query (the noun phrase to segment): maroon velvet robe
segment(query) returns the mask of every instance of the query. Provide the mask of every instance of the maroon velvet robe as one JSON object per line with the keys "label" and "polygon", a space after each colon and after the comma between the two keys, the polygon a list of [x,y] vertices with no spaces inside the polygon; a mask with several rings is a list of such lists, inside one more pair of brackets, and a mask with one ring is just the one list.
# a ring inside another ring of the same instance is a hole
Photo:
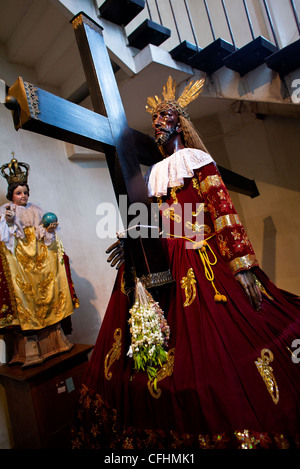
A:
{"label": "maroon velvet robe", "polygon": [[[83,384],[74,430],[73,446],[79,448],[136,448],[140,449],[181,448],[276,448],[295,447],[300,429],[300,366],[292,360],[292,341],[300,337],[300,300],[296,296],[278,289],[260,269],[250,242],[232,204],[230,197],[213,162],[194,172],[194,176],[185,179],[183,187],[169,189],[167,196],[158,201],[168,234],[163,240],[175,282],[168,287],[160,289],[159,303],[167,319],[171,332],[168,350],[168,363],[160,370],[156,391],[144,372],[133,372],[133,359],[126,355],[130,345],[130,335],[128,322],[130,305],[123,288],[123,268],[119,271],[113,291]],[[256,312],[233,274],[248,269],[252,270],[263,293],[262,309]],[[194,239],[203,232],[209,246],[207,251],[214,277],[213,284],[206,276],[199,251],[191,248],[192,242],[184,238]],[[184,218],[182,208],[185,203],[192,204],[187,222]],[[216,292],[227,298],[226,302],[215,302]],[[173,235],[183,223],[185,228],[179,238]]]}

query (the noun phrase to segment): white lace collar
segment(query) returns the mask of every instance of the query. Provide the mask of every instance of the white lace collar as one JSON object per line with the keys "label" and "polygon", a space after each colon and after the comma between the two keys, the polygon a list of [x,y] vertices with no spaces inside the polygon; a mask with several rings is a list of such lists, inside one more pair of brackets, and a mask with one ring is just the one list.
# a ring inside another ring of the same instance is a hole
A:
{"label": "white lace collar", "polygon": [[185,148],[174,153],[170,156],[150,167],[145,177],[146,182],[148,189],[149,198],[154,196],[158,197],[166,195],[168,188],[178,186],[184,184],[184,178],[191,178],[194,174],[194,169],[198,169],[214,161],[211,156],[207,153],[197,149]]}

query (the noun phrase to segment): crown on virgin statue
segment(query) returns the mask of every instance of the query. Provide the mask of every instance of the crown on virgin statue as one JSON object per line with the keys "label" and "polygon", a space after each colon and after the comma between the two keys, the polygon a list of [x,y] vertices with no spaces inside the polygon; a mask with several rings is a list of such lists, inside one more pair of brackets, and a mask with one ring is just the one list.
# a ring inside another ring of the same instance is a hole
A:
{"label": "crown on virgin statue", "polygon": [[28,179],[28,176],[30,168],[29,164],[23,162],[19,162],[14,156],[14,152],[11,153],[13,157],[9,163],[3,164],[0,170],[1,172],[1,176],[7,180],[8,185],[13,183],[17,183],[26,184]]}
{"label": "crown on virgin statue", "polygon": [[191,82],[185,87],[177,101],[175,96],[176,90],[176,86],[175,82],[170,75],[164,88],[163,86],[162,96],[161,98],[156,95],[153,97],[148,97],[147,102],[146,109],[152,116],[159,111],[166,110],[172,108],[176,110],[179,114],[189,119],[189,116],[186,109],[189,104],[196,99],[197,99],[201,92],[204,85],[205,79],[196,80],[195,82]]}

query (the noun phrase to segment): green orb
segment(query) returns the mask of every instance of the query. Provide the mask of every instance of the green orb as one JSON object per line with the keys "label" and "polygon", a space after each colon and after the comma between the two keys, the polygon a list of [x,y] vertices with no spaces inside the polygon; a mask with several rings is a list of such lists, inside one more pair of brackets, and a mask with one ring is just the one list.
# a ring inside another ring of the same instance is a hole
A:
{"label": "green orb", "polygon": [[59,222],[57,217],[54,213],[50,212],[48,212],[44,214],[42,218],[42,223],[45,228],[47,228],[50,224]]}

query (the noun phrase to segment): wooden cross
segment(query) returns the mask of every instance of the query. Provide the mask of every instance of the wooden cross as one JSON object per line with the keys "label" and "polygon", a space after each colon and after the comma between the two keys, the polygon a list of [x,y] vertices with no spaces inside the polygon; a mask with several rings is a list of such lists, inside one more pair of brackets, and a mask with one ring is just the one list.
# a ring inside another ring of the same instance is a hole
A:
{"label": "wooden cross", "polygon": [[[21,78],[8,90],[8,95],[14,97],[18,102],[18,106],[13,113],[15,128],[20,128],[35,132],[97,151],[105,153],[108,166],[117,200],[120,194],[126,194],[128,198],[128,203],[139,202],[149,203],[146,187],[140,168],[140,164],[151,165],[160,160],[161,156],[153,138],[138,131],[129,128],[111,63],[104,40],[101,27],[82,12],[73,18],[72,22],[90,94],[94,112],[56,96],[25,82]],[[230,171],[220,167],[221,173],[228,188],[253,197],[259,194],[255,182]],[[165,268],[165,262],[160,263],[152,259],[155,264],[152,270],[159,272]],[[149,270],[149,265],[144,265],[143,269]],[[146,249],[143,244],[140,254]]]}

